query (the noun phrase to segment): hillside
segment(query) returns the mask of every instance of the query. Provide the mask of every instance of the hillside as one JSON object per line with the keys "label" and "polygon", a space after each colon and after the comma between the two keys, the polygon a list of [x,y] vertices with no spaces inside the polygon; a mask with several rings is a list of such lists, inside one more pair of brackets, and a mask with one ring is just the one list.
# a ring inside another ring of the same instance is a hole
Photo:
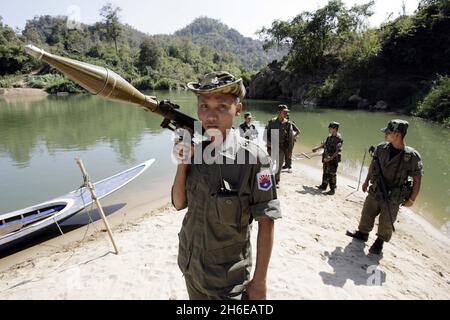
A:
{"label": "hillside", "polygon": [[123,76],[140,90],[159,89],[170,89],[182,87],[188,82],[196,79],[208,72],[215,70],[227,70],[239,77],[243,77],[246,84],[250,81],[251,74],[275,56],[267,54],[263,51],[261,42],[245,37],[216,20],[205,18],[198,19],[188,26],[172,35],[157,35],[151,36],[122,23],[118,20],[103,20],[91,25],[82,24],[77,28],[68,28],[67,17],[44,15],[27,21],[25,28],[20,34],[0,21],[0,88],[23,87],[41,88],[50,93],[63,91],[75,93],[83,90],[44,64],[31,60],[22,49],[25,44],[31,43],[53,53],[94,64],[108,67]]}
{"label": "hillside", "polygon": [[234,57],[236,61],[247,69],[252,71],[257,70],[266,65],[274,60],[280,60],[288,51],[277,48],[273,49],[268,52],[264,51],[262,42],[242,35],[236,30],[231,28],[217,20],[205,17],[196,18],[191,24],[174,33],[176,36],[189,37],[195,44],[213,48],[221,52],[230,52]]}
{"label": "hillside", "polygon": [[330,0],[327,5],[313,12],[302,12],[290,21],[274,21],[271,27],[263,30],[262,34],[265,40],[265,46],[275,46],[290,42],[291,48],[283,60],[260,71],[251,81],[249,93],[251,98],[281,99],[310,104],[339,108],[354,108],[399,111],[443,123],[450,127],[450,32],[450,2],[446,0],[422,0],[414,15],[403,15],[392,21],[388,21],[378,28],[369,28],[364,23],[373,13],[371,8],[374,2],[348,7],[340,0]]}

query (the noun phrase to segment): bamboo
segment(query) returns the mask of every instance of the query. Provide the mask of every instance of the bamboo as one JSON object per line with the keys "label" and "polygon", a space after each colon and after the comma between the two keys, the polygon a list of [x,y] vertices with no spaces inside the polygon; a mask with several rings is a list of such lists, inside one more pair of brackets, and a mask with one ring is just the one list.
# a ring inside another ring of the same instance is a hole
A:
{"label": "bamboo", "polygon": [[102,207],[100,202],[96,195],[94,187],[92,183],[89,178],[88,174],[81,159],[78,156],[75,160],[79,166],[84,178],[85,184],[85,185],[89,190],[91,194],[92,198],[96,204],[100,214],[108,233],[115,250],[116,254],[120,254],[119,253],[118,247],[114,239],[113,234]]}

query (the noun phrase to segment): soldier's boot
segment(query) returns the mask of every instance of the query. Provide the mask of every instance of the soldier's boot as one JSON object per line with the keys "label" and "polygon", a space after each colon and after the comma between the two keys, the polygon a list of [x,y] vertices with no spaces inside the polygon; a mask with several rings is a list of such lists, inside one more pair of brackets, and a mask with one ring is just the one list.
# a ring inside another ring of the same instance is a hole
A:
{"label": "soldier's boot", "polygon": [[364,242],[368,241],[369,234],[361,232],[361,231],[358,230],[353,232],[349,231],[346,232],[346,235]]}
{"label": "soldier's boot", "polygon": [[321,190],[326,190],[328,186],[328,181],[327,176],[325,173],[322,178],[322,182],[321,185],[317,186],[316,187]]}
{"label": "soldier's boot", "polygon": [[329,195],[333,195],[335,194],[336,186],[335,178],[331,177],[330,178],[330,191],[325,194]]}
{"label": "soldier's boot", "polygon": [[336,174],[330,174],[329,178],[329,182],[330,188],[331,190],[335,190],[337,185],[337,178]]}
{"label": "soldier's boot", "polygon": [[370,253],[373,254],[380,255],[382,252],[384,241],[379,238],[377,238],[375,242],[372,245],[369,250]]}

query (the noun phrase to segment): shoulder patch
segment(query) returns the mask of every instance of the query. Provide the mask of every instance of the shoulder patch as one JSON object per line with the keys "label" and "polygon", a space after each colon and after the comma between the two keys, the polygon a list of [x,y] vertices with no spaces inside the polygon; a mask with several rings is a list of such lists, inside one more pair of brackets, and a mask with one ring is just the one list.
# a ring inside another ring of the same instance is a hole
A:
{"label": "shoulder patch", "polygon": [[260,172],[258,172],[256,178],[257,178],[258,188],[259,190],[264,191],[269,191],[273,186],[271,171],[269,170],[264,170]]}

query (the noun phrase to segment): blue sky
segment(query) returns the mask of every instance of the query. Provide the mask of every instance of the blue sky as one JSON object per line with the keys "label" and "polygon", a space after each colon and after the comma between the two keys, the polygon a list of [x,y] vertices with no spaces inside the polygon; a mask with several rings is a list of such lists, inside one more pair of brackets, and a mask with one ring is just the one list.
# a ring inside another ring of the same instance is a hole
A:
{"label": "blue sky", "polygon": [[[172,33],[188,24],[197,17],[206,16],[220,20],[229,26],[236,29],[245,36],[256,38],[255,31],[264,26],[269,26],[273,20],[280,19],[285,20],[293,17],[299,13],[306,10],[312,11],[326,4],[328,0],[229,0],[225,1],[201,0],[126,0],[111,0],[110,2],[122,8],[121,16],[123,22],[131,25],[139,30],[150,34],[167,33]],[[12,27],[24,28],[26,20],[38,15],[67,15],[78,16],[80,21],[84,23],[92,23],[100,20],[99,9],[105,4],[107,0],[42,0],[38,1],[18,0],[0,0],[0,14],[3,18],[3,22]],[[375,14],[368,22],[374,27],[385,21],[392,12],[393,17],[397,17],[401,11],[403,0],[377,0],[374,8]],[[421,0],[405,0],[407,14],[413,13]],[[349,6],[356,3],[360,4],[368,2],[368,0],[343,0]]]}

